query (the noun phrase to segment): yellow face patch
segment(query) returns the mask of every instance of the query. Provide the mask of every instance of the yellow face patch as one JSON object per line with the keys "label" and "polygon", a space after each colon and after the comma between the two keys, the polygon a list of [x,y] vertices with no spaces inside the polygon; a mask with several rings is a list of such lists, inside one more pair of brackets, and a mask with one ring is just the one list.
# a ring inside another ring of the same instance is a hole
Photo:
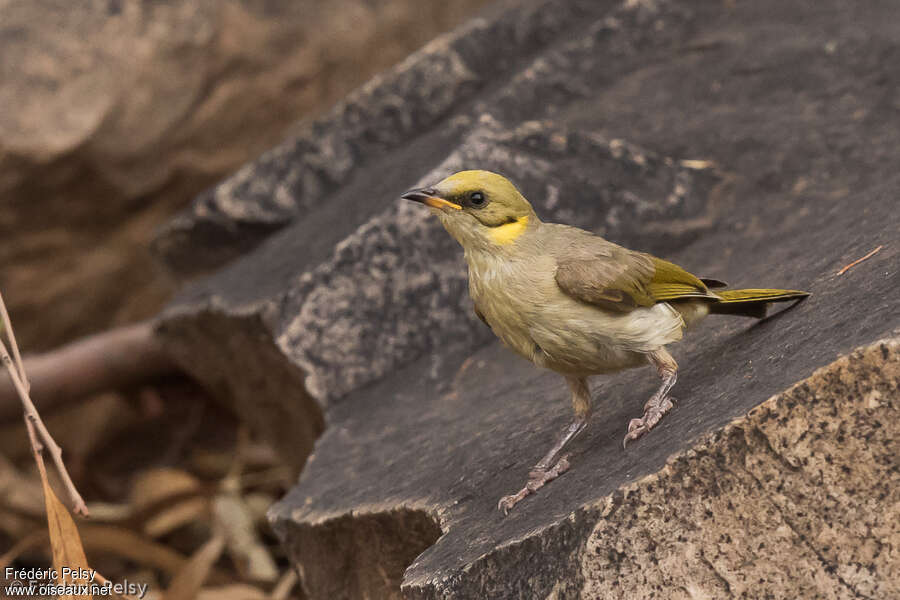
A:
{"label": "yellow face patch", "polygon": [[496,227],[490,228],[488,235],[493,242],[499,245],[504,245],[512,243],[524,233],[528,224],[529,216],[522,216],[513,222],[504,224]]}

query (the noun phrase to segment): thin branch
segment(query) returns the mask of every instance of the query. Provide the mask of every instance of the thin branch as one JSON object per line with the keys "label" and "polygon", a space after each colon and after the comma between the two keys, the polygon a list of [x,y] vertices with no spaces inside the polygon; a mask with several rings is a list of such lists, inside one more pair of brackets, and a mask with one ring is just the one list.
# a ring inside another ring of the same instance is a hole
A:
{"label": "thin branch", "polygon": [[47,475],[45,463],[43,459],[43,451],[44,447],[37,435],[34,425],[31,420],[26,417],[24,418],[25,424],[32,452],[42,480],[47,480]]}
{"label": "thin branch", "polygon": [[30,391],[30,383],[26,374],[9,316],[3,300],[2,293],[0,293],[0,317],[9,340],[15,364],[26,391]]}
{"label": "thin branch", "polygon": [[[8,372],[22,403],[25,415],[25,420],[31,442],[32,450],[38,463],[38,467],[43,470],[43,462],[40,457],[44,447],[48,450],[55,464],[73,505],[73,511],[83,516],[87,516],[89,512],[83,499],[71,479],[62,459],[62,451],[47,429],[31,399],[7,350],[5,345],[0,339],[0,358]],[[12,340],[12,329],[7,326],[8,334]]]}

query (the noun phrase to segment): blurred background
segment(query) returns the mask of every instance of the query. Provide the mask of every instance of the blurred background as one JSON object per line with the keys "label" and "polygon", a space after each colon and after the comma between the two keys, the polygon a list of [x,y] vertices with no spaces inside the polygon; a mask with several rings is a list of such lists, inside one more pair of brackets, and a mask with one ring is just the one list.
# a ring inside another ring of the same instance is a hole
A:
{"label": "blurred background", "polygon": [[[330,0],[198,0],[181,2],[0,0],[0,283],[23,354],[46,351],[86,335],[153,316],[173,293],[175,285],[151,257],[147,247],[157,227],[205,188],[287,136],[295,122],[321,112],[357,86],[479,10],[486,0]],[[157,385],[83,398],[44,415],[64,450],[68,467],[94,515],[81,528],[87,555],[107,578],[147,581],[156,598],[192,554],[209,539],[216,522],[253,522],[253,531],[233,534],[210,579],[216,586],[247,582],[255,589],[218,590],[213,597],[264,597],[284,576],[287,564],[267,530],[263,513],[296,476],[268,447],[249,438],[234,417],[208,401],[200,388],[175,376]],[[46,566],[50,561],[40,481],[16,410],[0,421],[0,564]],[[300,592],[285,579],[278,593],[284,598]]]}
{"label": "blurred background", "polygon": [[22,344],[30,350],[49,349],[80,335],[154,315],[173,288],[148,255],[147,246],[154,229],[206,187],[286,137],[293,123],[321,112],[358,85],[473,14],[488,1],[338,0],[331,2],[271,0],[155,2],[116,0],[73,2],[5,0],[0,4],[0,196],[0,279],[7,290],[20,290],[7,299]]}

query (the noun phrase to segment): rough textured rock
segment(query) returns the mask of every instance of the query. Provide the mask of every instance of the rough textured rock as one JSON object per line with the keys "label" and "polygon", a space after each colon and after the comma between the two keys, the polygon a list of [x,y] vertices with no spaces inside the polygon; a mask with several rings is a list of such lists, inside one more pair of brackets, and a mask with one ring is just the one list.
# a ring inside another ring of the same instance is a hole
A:
{"label": "rough textured rock", "polygon": [[189,2],[6,0],[0,2],[0,192],[3,202],[0,220],[0,278],[22,341],[29,348],[45,348],[107,325],[153,315],[171,293],[171,286],[145,250],[155,228],[208,185],[285,137],[285,130],[303,115],[319,112],[377,72],[399,60],[482,5],[486,1],[342,0],[324,3],[311,0],[201,0]]}
{"label": "rough textured rock", "polygon": [[[848,516],[869,511],[890,516],[898,485],[891,417],[842,406],[841,394],[882,394],[884,411],[896,411],[896,383],[873,367],[882,346],[835,369],[859,380],[842,387],[821,374],[809,381],[817,419],[801,439],[799,406],[780,406],[777,418],[722,429],[770,397],[859,346],[896,335],[900,320],[896,201],[900,136],[896,72],[888,66],[900,51],[897,4],[753,2],[523,2],[490,19],[474,21],[415,55],[196,203],[160,240],[160,249],[185,273],[192,253],[206,252],[197,268],[209,268],[243,252],[233,263],[186,291],[161,319],[160,332],[174,354],[300,464],[322,429],[298,485],[270,514],[303,576],[310,597],[647,597],[794,596],[808,582],[824,597],[880,597],[896,576],[897,530],[877,513],[866,528]],[[459,250],[422,208],[397,202],[399,192],[466,166],[501,170],[517,181],[543,217],[589,227],[621,243],[660,253],[700,274],[743,286],[766,285],[810,290],[810,300],[760,323],[713,317],[672,350],[681,367],[676,408],[652,434],[623,453],[620,437],[656,384],[648,370],[597,381],[592,426],[573,446],[572,470],[502,519],[496,500],[516,488],[570,416],[562,378],[536,369],[498,346],[470,311]],[[828,474],[864,464],[884,480],[845,484]],[[878,246],[883,250],[841,276],[837,270]],[[241,335],[240,353],[220,350],[233,331]],[[279,374],[274,385],[246,385],[235,377],[263,383],[269,372]],[[888,343],[882,360],[896,365],[896,342]],[[665,467],[668,457],[694,447],[696,452]],[[259,403],[277,407],[276,417],[260,416]],[[753,506],[728,502],[726,488]],[[704,523],[707,507],[723,526]],[[285,424],[303,414],[312,421]]]}
{"label": "rough textured rock", "polygon": [[857,350],[769,400],[688,451],[674,456],[660,472],[627,486],[596,507],[595,521],[579,557],[583,580],[582,596],[667,597],[758,597],[887,598],[900,596],[900,488],[898,480],[900,433],[900,338],[894,337]]}

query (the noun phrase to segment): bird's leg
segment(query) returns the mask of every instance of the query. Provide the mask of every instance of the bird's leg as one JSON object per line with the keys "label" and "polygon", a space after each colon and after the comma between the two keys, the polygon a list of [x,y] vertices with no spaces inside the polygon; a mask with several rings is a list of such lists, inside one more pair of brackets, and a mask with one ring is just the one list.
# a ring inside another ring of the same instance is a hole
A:
{"label": "bird's leg", "polygon": [[643,416],[629,421],[627,432],[623,442],[623,449],[629,441],[637,439],[651,430],[674,405],[671,398],[668,394],[675,383],[677,378],[677,364],[670,354],[665,349],[661,349],[647,355],[651,363],[655,367],[663,383],[645,404]]}
{"label": "bird's leg", "polygon": [[585,429],[591,412],[591,401],[589,389],[585,378],[567,376],[566,379],[572,393],[573,408],[575,412],[575,418],[566,428],[555,444],[547,453],[532,469],[529,473],[529,479],[523,488],[516,494],[505,496],[499,500],[498,508],[506,514],[519,502],[568,470],[569,466],[568,455],[559,456],[565,446],[576,436]]}

